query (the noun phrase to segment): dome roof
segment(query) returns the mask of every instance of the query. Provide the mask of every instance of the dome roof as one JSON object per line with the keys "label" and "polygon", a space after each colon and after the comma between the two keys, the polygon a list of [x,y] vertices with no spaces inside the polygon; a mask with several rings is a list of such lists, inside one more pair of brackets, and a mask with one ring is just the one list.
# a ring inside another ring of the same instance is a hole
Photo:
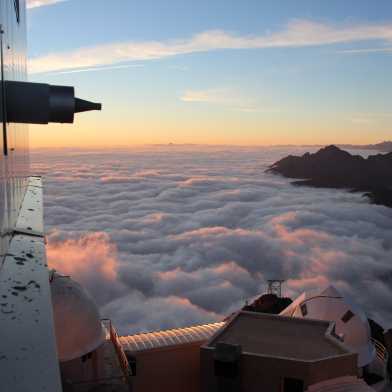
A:
{"label": "dome roof", "polygon": [[333,286],[330,286],[325,289],[322,289],[315,292],[306,292],[302,294],[289,306],[280,313],[281,315],[293,317],[317,319],[331,321],[335,321],[335,331],[338,336],[342,338],[344,342],[349,348],[358,353],[358,366],[362,367],[372,362],[375,356],[375,349],[371,341],[371,336],[370,327],[365,313],[353,299],[346,295],[344,295]]}
{"label": "dome roof", "polygon": [[82,356],[96,349],[104,341],[105,335],[100,319],[99,311],[93,300],[81,286],[70,278],[53,273],[51,281],[51,290],[58,355],[60,361],[68,361]]}

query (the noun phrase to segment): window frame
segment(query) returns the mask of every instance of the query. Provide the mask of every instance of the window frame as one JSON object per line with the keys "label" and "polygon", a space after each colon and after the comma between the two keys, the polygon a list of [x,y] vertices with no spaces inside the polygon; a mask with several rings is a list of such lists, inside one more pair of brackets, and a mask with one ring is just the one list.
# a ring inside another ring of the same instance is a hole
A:
{"label": "window frame", "polygon": [[308,315],[308,311],[306,303],[302,303],[300,306],[301,313],[303,317],[306,317]]}
{"label": "window frame", "polygon": [[341,318],[341,321],[346,324],[347,323],[356,315],[350,310],[347,310],[343,315]]}

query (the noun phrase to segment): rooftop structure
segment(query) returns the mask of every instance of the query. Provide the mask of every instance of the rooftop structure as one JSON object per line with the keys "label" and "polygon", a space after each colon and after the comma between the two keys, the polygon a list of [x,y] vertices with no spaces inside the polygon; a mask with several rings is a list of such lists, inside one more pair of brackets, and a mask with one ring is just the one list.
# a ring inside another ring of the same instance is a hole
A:
{"label": "rooftop structure", "polygon": [[140,392],[145,391],[196,392],[200,392],[200,346],[203,344],[225,325],[225,321],[216,323],[159,331],[119,337],[119,341],[127,356],[132,369],[132,392]]}
{"label": "rooftop structure", "polygon": [[273,294],[280,298],[282,295],[282,285],[284,282],[284,280],[280,279],[272,279],[268,280],[268,294]]}
{"label": "rooftop structure", "polygon": [[215,323],[167,330],[124,336],[119,337],[120,343],[125,351],[134,353],[146,350],[150,350],[163,348],[206,341],[226,323],[223,322],[219,322]]}
{"label": "rooftop structure", "polygon": [[100,319],[99,311],[94,301],[80,285],[69,277],[52,272],[50,282],[54,321],[56,336],[58,358],[60,362],[69,361],[87,354],[98,348],[105,341],[105,332]]}
{"label": "rooftop structure", "polygon": [[[314,391],[326,392],[339,391],[361,391],[374,390],[367,385],[374,384],[377,391],[386,385],[388,380],[385,367],[388,357],[385,347],[381,345],[377,353],[380,358],[377,363],[372,363],[364,369],[358,366],[358,353],[355,347],[345,344],[343,340],[351,342],[350,334],[355,336],[367,330],[367,320],[360,308],[355,305],[349,305],[352,312],[359,316],[360,324],[354,323],[342,334],[337,332],[333,309],[342,310],[334,301],[348,306],[342,295],[332,287],[321,291],[325,294],[314,297],[303,295],[293,302],[288,298],[280,298],[272,294],[263,295],[239,312],[218,323],[144,333],[119,337],[119,342],[127,356],[132,368],[131,384],[134,392],[169,390],[173,392],[186,390],[190,392],[222,390],[226,391],[257,391],[264,390],[281,392]],[[315,317],[296,317],[298,312],[306,311],[302,305],[321,297],[321,305],[316,301],[311,303],[310,310]],[[375,342],[366,332],[361,341],[371,345]],[[282,309],[284,303],[288,307],[277,315],[276,308]],[[355,320],[355,316],[350,316],[348,321]],[[275,314],[262,313],[268,311]]]}
{"label": "rooftop structure", "polygon": [[335,334],[333,322],[317,320],[292,318],[277,315],[240,311],[207,343],[201,347],[201,381],[202,391],[210,392],[223,390],[228,391],[234,390],[247,392],[265,390],[271,392],[291,392],[304,391],[310,386],[317,383],[335,378],[348,376],[357,377],[357,355],[339,341]]}
{"label": "rooftop structure", "polygon": [[241,345],[243,352],[255,354],[304,360],[314,360],[347,354],[349,350],[341,344],[333,336],[333,324],[326,321],[304,319],[300,319],[250,312],[241,312],[207,345],[211,347],[214,346],[219,342]]}
{"label": "rooftop structure", "polygon": [[350,297],[341,293],[335,286],[331,286],[312,292],[306,292],[301,295],[289,306],[280,313],[281,315],[291,317],[306,319],[310,318],[315,319],[333,321],[335,322],[336,332],[345,343],[348,346],[358,353],[358,366],[362,367],[370,363],[374,360],[376,353],[375,349],[370,339],[371,333],[368,321],[366,315],[359,305]]}

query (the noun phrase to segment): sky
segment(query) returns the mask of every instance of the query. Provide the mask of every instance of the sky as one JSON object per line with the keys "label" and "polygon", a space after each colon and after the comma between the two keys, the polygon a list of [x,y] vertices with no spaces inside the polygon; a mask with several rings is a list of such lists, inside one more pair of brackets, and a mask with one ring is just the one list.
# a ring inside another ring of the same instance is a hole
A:
{"label": "sky", "polygon": [[79,97],[103,102],[103,111],[80,114],[73,125],[31,126],[30,138],[32,147],[106,147],[172,143],[254,145],[288,144],[373,143],[391,139],[392,117],[389,106],[392,98],[392,5],[391,1],[354,0],[251,1],[217,0],[213,1],[163,0],[132,1],[126,0],[28,0],[28,35],[30,80],[75,86]]}

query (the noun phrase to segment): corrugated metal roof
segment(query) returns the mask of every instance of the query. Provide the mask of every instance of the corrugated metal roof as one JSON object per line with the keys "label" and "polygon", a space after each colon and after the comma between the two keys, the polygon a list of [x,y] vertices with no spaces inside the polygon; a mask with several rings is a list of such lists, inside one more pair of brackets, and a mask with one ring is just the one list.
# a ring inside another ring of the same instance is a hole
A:
{"label": "corrugated metal roof", "polygon": [[119,339],[120,343],[125,351],[135,352],[159,348],[190,343],[202,342],[207,340],[226,323],[224,322],[214,323],[189,327],[151,332],[125,336],[120,336]]}

